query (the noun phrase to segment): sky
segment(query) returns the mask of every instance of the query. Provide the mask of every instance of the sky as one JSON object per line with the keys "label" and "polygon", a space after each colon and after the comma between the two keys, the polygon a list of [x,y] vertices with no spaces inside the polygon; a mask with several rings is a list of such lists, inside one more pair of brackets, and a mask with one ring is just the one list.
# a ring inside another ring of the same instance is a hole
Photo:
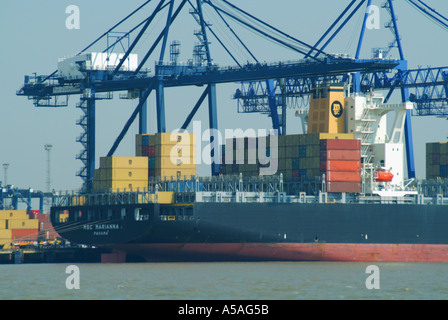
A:
{"label": "sky", "polygon": [[[0,32],[2,43],[0,54],[0,68],[2,76],[0,80],[0,164],[9,163],[8,183],[20,188],[31,188],[45,191],[47,179],[47,153],[44,148],[44,144],[52,144],[51,155],[51,190],[75,190],[81,187],[82,181],[76,174],[83,164],[75,158],[83,147],[75,140],[81,133],[81,128],[75,124],[81,116],[81,110],[75,107],[79,100],[78,96],[70,97],[68,106],[64,108],[37,108],[25,97],[15,95],[24,82],[24,76],[34,74],[45,75],[57,70],[58,59],[71,56],[77,53],[144,2],[140,0],[115,1],[97,0],[1,0],[0,5]],[[319,0],[311,1],[300,0],[260,1],[240,0],[231,2],[279,29],[307,43],[314,44],[350,1]],[[408,61],[409,68],[447,66],[446,53],[448,49],[447,32],[423,16],[403,0],[394,2],[405,57]],[[96,160],[98,168],[100,156],[105,156],[137,104],[137,100],[121,100],[115,92],[113,100],[98,101],[96,119]],[[271,122],[267,115],[238,113],[236,101],[230,97],[241,86],[237,83],[217,85],[218,115],[218,125],[220,129],[231,128],[270,128]],[[412,117],[417,178],[425,178],[425,142],[446,141],[448,135],[447,119],[431,117]],[[165,90],[167,127],[168,132],[180,127],[202,92],[203,88],[185,87]],[[261,61],[272,62],[301,59],[296,53],[281,48],[243,28],[235,29],[247,45]],[[199,29],[186,7],[170,30],[168,44],[175,39],[181,41],[181,54],[178,61],[186,61],[192,58],[192,48],[196,40],[192,31]],[[358,13],[325,51],[331,53],[348,53],[354,57],[362,20],[362,11]],[[385,46],[392,41],[392,34],[384,26],[389,20],[388,13],[381,8],[379,29],[366,30],[361,58],[370,58],[372,48]],[[139,128],[134,123],[115,155],[132,156],[135,152],[134,140]],[[164,17],[155,19],[154,29],[149,28],[136,48],[137,53],[144,54],[152,44],[151,39],[165,22]],[[223,66],[236,65],[219,46],[214,38],[210,37],[212,57],[215,63]],[[116,30],[124,33],[151,14],[157,0],[128,23]],[[65,11],[71,4],[79,8],[79,29],[68,29],[66,23],[71,14]],[[294,110],[290,109],[287,115],[287,133],[300,133],[300,119],[294,116]],[[216,20],[216,15],[208,7],[205,13],[210,15],[210,22],[224,40],[231,38],[223,25]],[[156,129],[155,110],[155,99],[152,94],[149,99],[149,131],[153,133]],[[427,4],[448,17],[448,3],[444,0],[426,0]],[[195,119],[201,121],[204,130],[208,125],[207,106],[202,106]],[[234,41],[230,46],[236,53],[241,62],[249,57]],[[91,51],[102,51],[106,46],[106,41],[102,40]],[[380,8],[384,1],[373,0],[372,4]],[[0,181],[4,181],[4,170],[0,167]],[[398,58],[398,50],[392,50],[392,58]],[[208,174],[208,169],[200,168],[199,173]],[[153,69],[154,60],[148,62],[147,67]]]}

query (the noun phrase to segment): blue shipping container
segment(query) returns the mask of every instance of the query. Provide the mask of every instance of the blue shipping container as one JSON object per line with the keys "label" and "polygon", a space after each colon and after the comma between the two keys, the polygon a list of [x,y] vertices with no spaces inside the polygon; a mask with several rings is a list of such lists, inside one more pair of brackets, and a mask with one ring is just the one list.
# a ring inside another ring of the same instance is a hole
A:
{"label": "blue shipping container", "polygon": [[440,165],[440,177],[447,177],[447,165]]}

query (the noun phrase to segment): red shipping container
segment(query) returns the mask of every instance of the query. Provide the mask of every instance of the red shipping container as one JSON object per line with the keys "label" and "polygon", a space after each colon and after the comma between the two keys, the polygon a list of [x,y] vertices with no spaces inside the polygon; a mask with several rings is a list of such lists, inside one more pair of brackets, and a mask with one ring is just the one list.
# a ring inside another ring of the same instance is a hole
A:
{"label": "red shipping container", "polygon": [[327,171],[326,174],[326,181],[330,181],[335,182],[333,181],[346,182],[360,182],[361,180],[361,174],[359,170],[358,172],[352,171]]}
{"label": "red shipping container", "polygon": [[38,230],[36,229],[13,229],[12,231],[11,229],[12,238],[13,240],[18,241],[37,241],[38,237]]}
{"label": "red shipping container", "polygon": [[299,178],[300,176],[299,172],[301,171],[299,170],[292,170],[292,177],[295,178]]}
{"label": "red shipping container", "polygon": [[321,161],[320,166],[320,170],[323,171],[360,171],[361,169],[361,163],[360,161],[338,160],[328,160],[324,161]]}
{"label": "red shipping container", "polygon": [[328,182],[327,185],[327,192],[333,192],[338,193],[342,192],[353,193],[357,193],[361,192],[361,182]]}
{"label": "red shipping container", "polygon": [[361,151],[359,150],[321,150],[320,153],[320,159],[321,161],[330,160],[339,160],[356,161],[360,161],[361,159]]}
{"label": "red shipping container", "polygon": [[150,157],[154,157],[155,155],[155,147],[153,146],[149,146],[148,149],[148,156]]}
{"label": "red shipping container", "polygon": [[39,223],[44,222],[48,222],[49,220],[49,214],[38,214],[37,216],[36,214],[36,219],[39,220]]}
{"label": "red shipping container", "polygon": [[320,140],[320,148],[325,150],[360,150],[361,148],[361,140],[355,139],[323,139],[325,140]]}

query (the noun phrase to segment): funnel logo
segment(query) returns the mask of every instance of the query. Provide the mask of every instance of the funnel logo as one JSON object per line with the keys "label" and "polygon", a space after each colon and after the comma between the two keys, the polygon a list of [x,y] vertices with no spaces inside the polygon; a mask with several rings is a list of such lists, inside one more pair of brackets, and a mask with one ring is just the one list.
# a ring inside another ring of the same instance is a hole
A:
{"label": "funnel logo", "polygon": [[331,111],[332,115],[336,118],[340,118],[342,116],[343,110],[342,104],[338,101],[337,100],[333,102],[331,106]]}

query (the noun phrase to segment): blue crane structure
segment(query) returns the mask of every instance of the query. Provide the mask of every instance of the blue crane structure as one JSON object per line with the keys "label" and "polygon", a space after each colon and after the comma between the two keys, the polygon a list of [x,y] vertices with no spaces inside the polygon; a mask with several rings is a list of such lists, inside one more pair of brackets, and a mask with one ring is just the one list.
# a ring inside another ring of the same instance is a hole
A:
{"label": "blue crane structure", "polygon": [[11,185],[3,186],[3,188],[0,182],[0,210],[11,210],[9,209],[17,210],[19,206],[19,203],[24,203],[26,206],[28,211],[32,210],[32,199],[39,199],[39,212],[43,212],[44,204],[44,199],[50,198],[53,194],[31,189],[20,189],[15,187]]}
{"label": "blue crane structure", "polygon": [[[255,112],[268,114],[271,118],[276,116],[272,113],[273,109],[282,108],[282,116],[285,117],[287,103],[292,107],[298,109],[305,109],[312,87],[323,80],[346,83],[350,82],[353,92],[357,93],[375,90],[388,90],[384,101],[387,102],[395,91],[400,91],[402,102],[409,101],[414,102],[415,107],[413,111],[408,111],[405,124],[406,150],[408,170],[408,177],[415,178],[415,172],[411,124],[411,114],[418,116],[431,116],[448,117],[448,67],[435,67],[408,69],[401,42],[393,0],[386,0],[382,7],[389,13],[390,21],[384,25],[393,33],[393,41],[385,48],[377,48],[377,57],[387,57],[393,48],[398,48],[399,62],[393,70],[354,73],[350,79],[348,75],[328,75],[320,77],[275,79],[273,84],[269,85],[260,81],[243,82],[233,97],[238,100],[238,111],[244,113],[251,113]],[[316,43],[314,46],[324,50],[334,39],[356,12],[365,5],[365,13],[355,55],[355,59],[359,58],[367,22],[370,16],[371,0],[352,0]],[[421,0],[406,0],[410,5],[445,29],[448,29],[448,19]],[[281,133],[286,134],[286,124],[283,118],[281,126],[273,122],[273,126],[279,128]],[[307,53],[306,57],[317,56],[317,52],[312,49]],[[411,94],[410,89],[414,90]]]}
{"label": "blue crane structure", "polygon": [[[36,107],[67,107],[70,95],[80,95],[79,107],[84,115],[76,122],[84,129],[77,141],[83,145],[83,149],[77,157],[84,163],[78,174],[83,180],[83,189],[87,192],[91,191],[95,164],[95,108],[97,99],[112,99],[111,92],[124,91],[139,98],[139,102],[111,147],[107,155],[112,156],[129,129],[138,117],[140,133],[147,133],[147,100],[151,93],[155,94],[157,117],[157,132],[166,132],[164,88],[204,85],[204,90],[181,127],[186,129],[204,101],[208,98],[209,129],[218,129],[216,85],[233,82],[256,84],[264,90],[249,97],[247,92],[240,91],[234,97],[244,100],[267,97],[268,112],[272,119],[273,128],[285,135],[284,122],[279,119],[277,89],[281,84],[284,96],[305,96],[316,82],[323,79],[344,79],[353,73],[354,90],[361,91],[377,82],[391,90],[401,88],[403,100],[409,100],[408,87],[401,85],[406,74],[407,80],[414,76],[407,68],[401,51],[399,60],[375,58],[371,59],[359,59],[363,30],[360,36],[357,53],[354,58],[330,54],[323,50],[335,34],[323,45],[318,46],[337,24],[335,23],[315,45],[310,45],[282,31],[252,15],[226,0],[148,0],[78,53],[78,57],[84,54],[102,39],[108,38],[107,48],[102,52],[108,54],[125,39],[128,43],[117,64],[110,68],[96,69],[81,62],[76,63],[76,69],[84,76],[74,79],[60,76],[57,70],[48,75],[25,76],[24,86],[16,93],[33,100]],[[171,26],[185,7],[190,7],[189,12],[200,27],[194,33],[199,42],[194,46],[193,59],[186,64],[177,63],[176,42],[171,44],[171,61],[164,60]],[[293,51],[299,58],[295,61],[269,63],[260,62],[231,25],[230,20],[275,44]],[[150,26],[166,12],[166,22],[162,30],[133,71],[122,67],[135,49]],[[203,13],[206,6],[226,27],[234,42],[252,57],[252,61],[241,62],[214,30]],[[109,44],[109,39],[120,25],[152,3],[156,4],[154,10],[132,29],[118,36],[114,35],[117,40]],[[221,67],[213,61],[210,47],[212,37],[217,41],[236,65]],[[353,0],[339,17],[337,22],[356,4],[346,21],[364,4],[365,0]],[[148,59],[155,56],[156,49],[160,49],[153,73],[145,68]],[[212,160],[219,158],[217,142],[212,135],[210,139]],[[212,163],[211,170],[212,176],[219,173],[219,163]],[[403,77],[398,79],[385,77],[394,70]],[[397,27],[393,22],[393,28],[397,44],[401,49]],[[388,0],[388,8],[394,21],[392,0]],[[366,10],[363,29],[368,15]],[[137,32],[132,41],[128,39]]]}

